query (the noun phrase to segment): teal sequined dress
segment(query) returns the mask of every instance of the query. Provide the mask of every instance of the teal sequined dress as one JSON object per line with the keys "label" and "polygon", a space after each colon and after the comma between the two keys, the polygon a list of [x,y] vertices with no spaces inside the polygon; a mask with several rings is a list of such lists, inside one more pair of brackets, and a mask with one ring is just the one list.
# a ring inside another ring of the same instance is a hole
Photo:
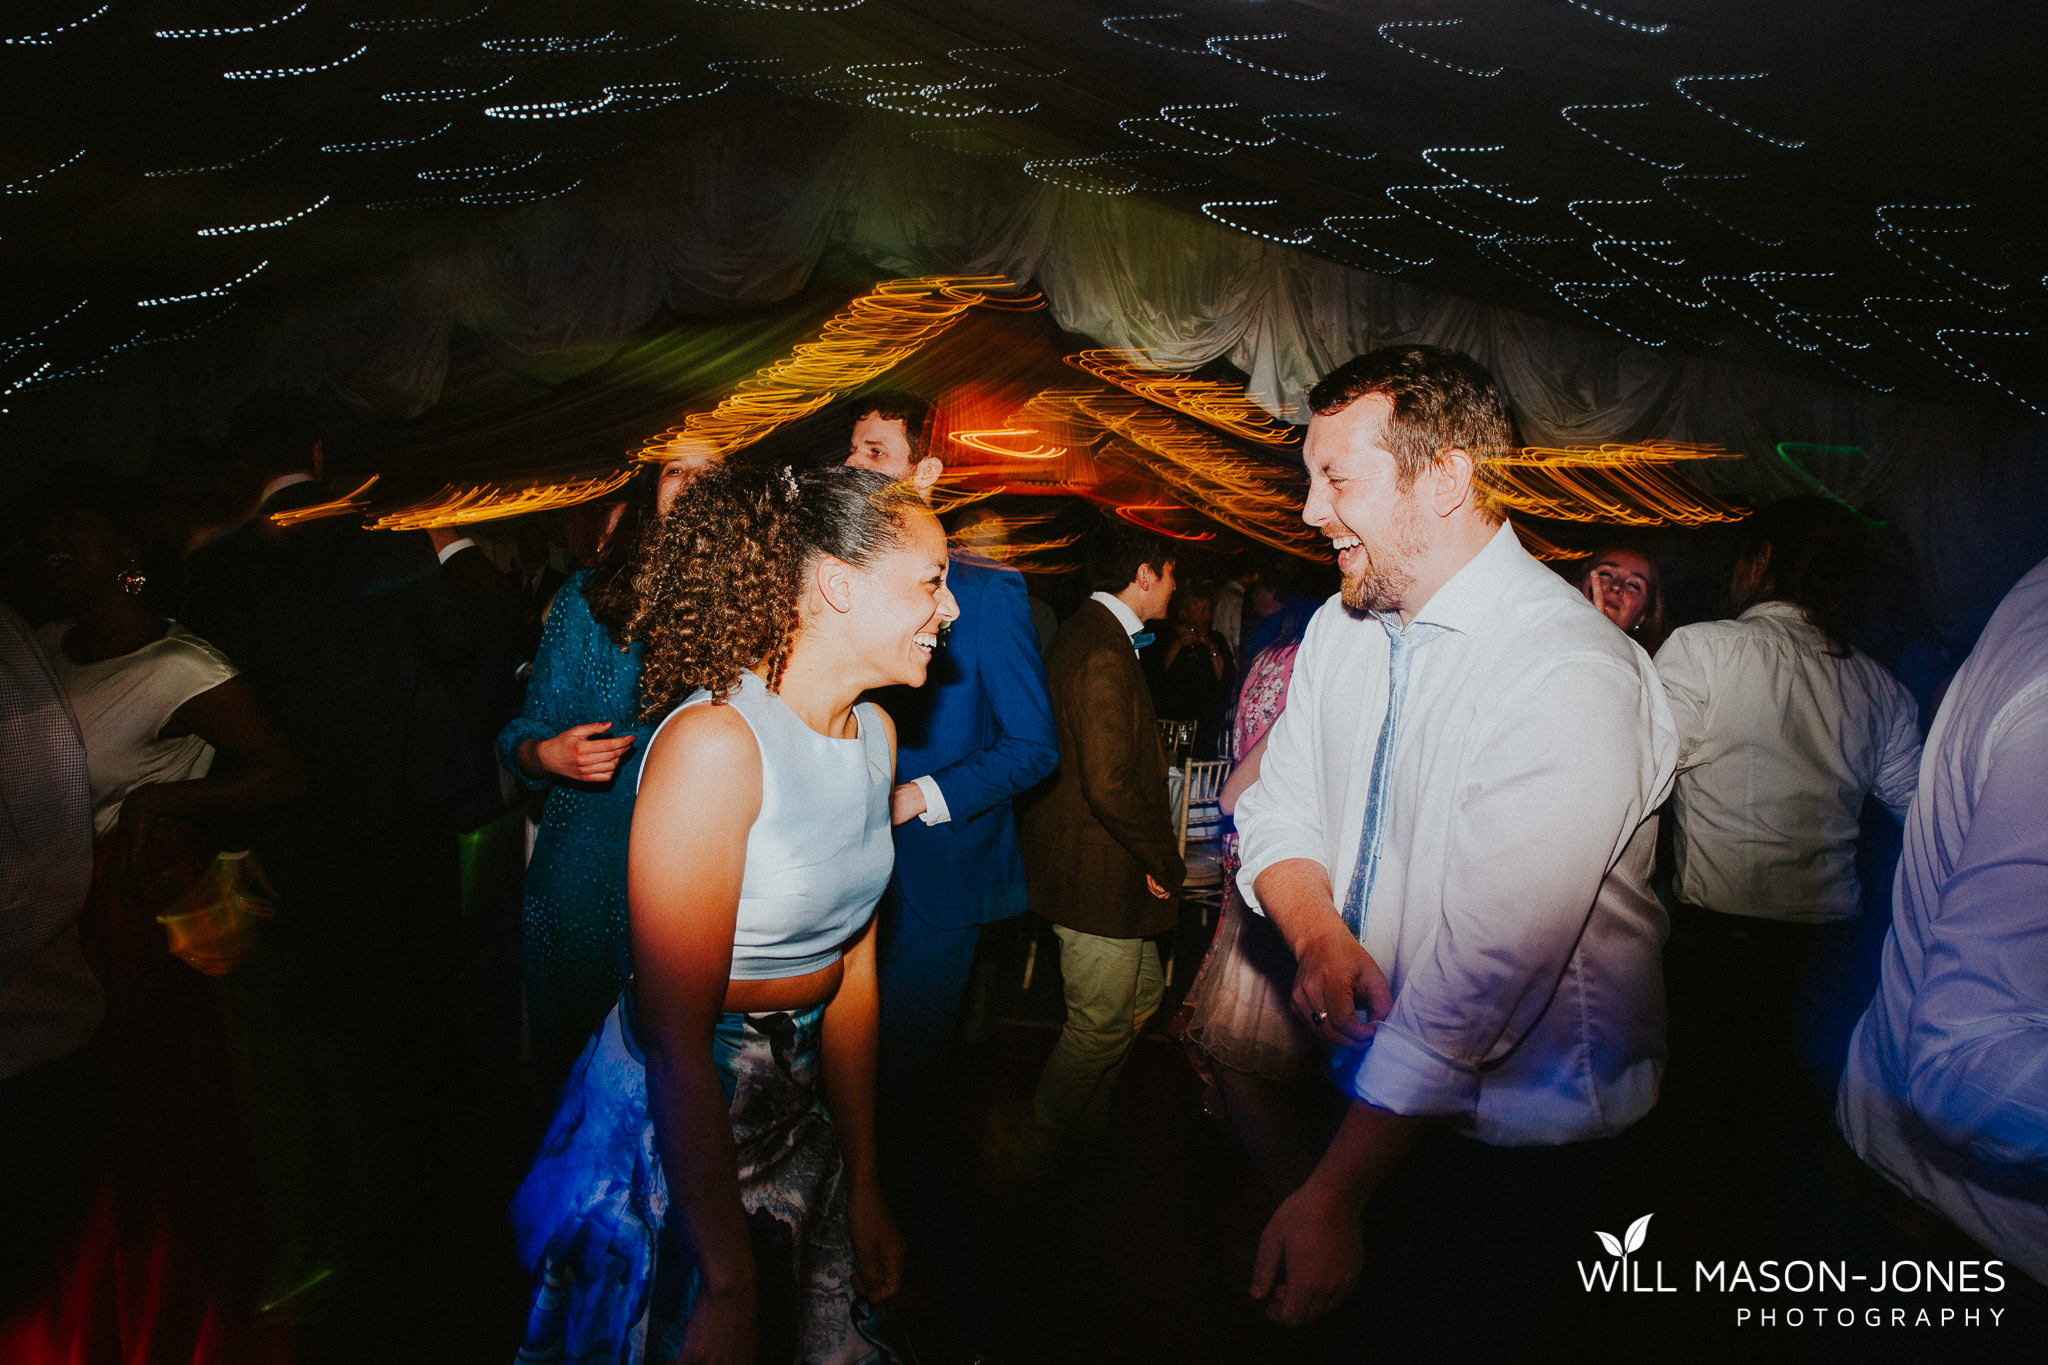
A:
{"label": "teal sequined dress", "polygon": [[[622,652],[592,615],[582,590],[585,573],[569,576],[552,601],[522,711],[498,736],[499,760],[529,789],[548,792],[526,877],[523,922],[523,959],[529,1033],[537,1072],[550,1086],[562,1077],[613,1005],[631,972],[626,896],[627,847],[640,767],[652,728],[637,719],[641,648],[637,643]],[[519,768],[515,754],[525,739],[547,739],[575,724],[609,720],[612,734],[632,734],[637,740],[610,782],[596,785],[530,777]]]}

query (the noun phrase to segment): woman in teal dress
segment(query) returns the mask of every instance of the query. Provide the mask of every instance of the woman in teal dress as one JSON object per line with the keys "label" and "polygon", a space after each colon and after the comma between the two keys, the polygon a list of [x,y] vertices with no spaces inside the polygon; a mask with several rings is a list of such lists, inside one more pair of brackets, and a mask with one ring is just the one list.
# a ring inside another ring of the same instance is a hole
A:
{"label": "woman in teal dress", "polygon": [[874,1070],[879,1018],[872,914],[894,866],[889,804],[896,737],[887,716],[861,695],[879,687],[923,684],[943,626],[955,618],[944,533],[913,490],[868,470],[834,467],[804,473],[725,470],[703,476],[681,496],[640,579],[646,715],[665,717],[648,744],[629,848],[629,916],[636,975],[572,1069],[556,1116],[511,1210],[518,1250],[535,1283],[519,1361],[742,1365],[876,1365],[897,1360],[871,1307],[895,1294],[903,1249],[880,1192],[874,1132]]}
{"label": "woman in teal dress", "polygon": [[630,976],[626,926],[625,851],[647,726],[639,720],[641,647],[625,639],[637,602],[634,585],[647,544],[677,492],[713,462],[708,452],[682,453],[636,476],[593,568],[570,575],[550,605],[521,715],[506,725],[498,739],[499,760],[527,789],[547,793],[526,874],[522,955],[528,1032],[535,1071],[550,1093]]}

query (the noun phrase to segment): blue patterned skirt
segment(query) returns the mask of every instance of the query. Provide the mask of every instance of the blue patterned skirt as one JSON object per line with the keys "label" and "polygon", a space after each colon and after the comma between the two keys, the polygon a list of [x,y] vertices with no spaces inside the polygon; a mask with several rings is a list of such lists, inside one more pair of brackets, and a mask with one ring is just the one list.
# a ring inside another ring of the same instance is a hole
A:
{"label": "blue patterned skirt", "polygon": [[[557,1114],[510,1211],[520,1256],[535,1280],[535,1295],[517,1361],[567,1365],[633,1365],[670,1360],[680,1351],[701,1280],[679,1224],[671,1221],[629,985],[570,1073]],[[798,1013],[721,1014],[714,1034],[715,1061],[729,1104],[739,1168],[739,1184],[756,1266],[758,1360],[766,1365],[884,1365],[897,1357],[870,1337],[885,1335],[853,1288],[844,1164],[818,1090],[822,1006]]]}

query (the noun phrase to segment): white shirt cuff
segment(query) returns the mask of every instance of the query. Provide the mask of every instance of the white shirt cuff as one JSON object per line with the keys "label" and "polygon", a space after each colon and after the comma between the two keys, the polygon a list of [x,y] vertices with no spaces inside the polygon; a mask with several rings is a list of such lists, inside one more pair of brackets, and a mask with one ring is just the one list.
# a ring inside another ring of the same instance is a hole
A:
{"label": "white shirt cuff", "polygon": [[917,817],[927,826],[950,822],[950,810],[943,794],[933,778],[927,774],[913,780],[924,795],[927,809]]}
{"label": "white shirt cuff", "polygon": [[1398,1114],[1414,1116],[1451,1117],[1475,1113],[1479,1087],[1477,1071],[1440,1056],[1415,1036],[1382,1020],[1371,1041],[1364,1049],[1332,1049],[1330,1068],[1339,1086],[1357,1099]]}
{"label": "white shirt cuff", "polygon": [[444,565],[457,553],[465,549],[474,547],[476,543],[473,539],[465,537],[456,540],[438,551],[439,562]]}

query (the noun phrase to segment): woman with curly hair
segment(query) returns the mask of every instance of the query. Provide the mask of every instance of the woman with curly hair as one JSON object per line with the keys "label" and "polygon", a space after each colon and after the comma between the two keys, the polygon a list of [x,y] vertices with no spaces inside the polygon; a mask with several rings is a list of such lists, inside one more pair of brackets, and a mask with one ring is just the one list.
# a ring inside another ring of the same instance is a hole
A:
{"label": "woman with curly hair", "polygon": [[529,790],[547,793],[525,880],[522,953],[527,1030],[535,1072],[548,1094],[554,1089],[631,974],[626,922],[626,845],[647,726],[640,721],[641,646],[629,639],[627,628],[639,606],[635,583],[665,508],[690,480],[716,463],[708,445],[641,470],[629,487],[594,565],[567,578],[548,609],[521,715],[507,724],[498,737],[499,761]]}
{"label": "woman with curly hair", "polygon": [[512,1209],[521,1253],[537,1284],[519,1360],[761,1362],[845,1365],[895,1359],[872,1339],[869,1306],[895,1294],[902,1244],[880,1194],[874,1139],[873,1085],[878,1022],[872,914],[894,864],[888,806],[894,761],[894,729],[863,691],[923,683],[941,628],[959,613],[946,584],[946,538],[915,492],[870,471],[838,466],[800,474],[723,469],[703,476],[681,493],[637,582],[645,716],[663,717],[647,747],[629,847],[628,910],[636,975],[572,1069],[559,1111]]}

